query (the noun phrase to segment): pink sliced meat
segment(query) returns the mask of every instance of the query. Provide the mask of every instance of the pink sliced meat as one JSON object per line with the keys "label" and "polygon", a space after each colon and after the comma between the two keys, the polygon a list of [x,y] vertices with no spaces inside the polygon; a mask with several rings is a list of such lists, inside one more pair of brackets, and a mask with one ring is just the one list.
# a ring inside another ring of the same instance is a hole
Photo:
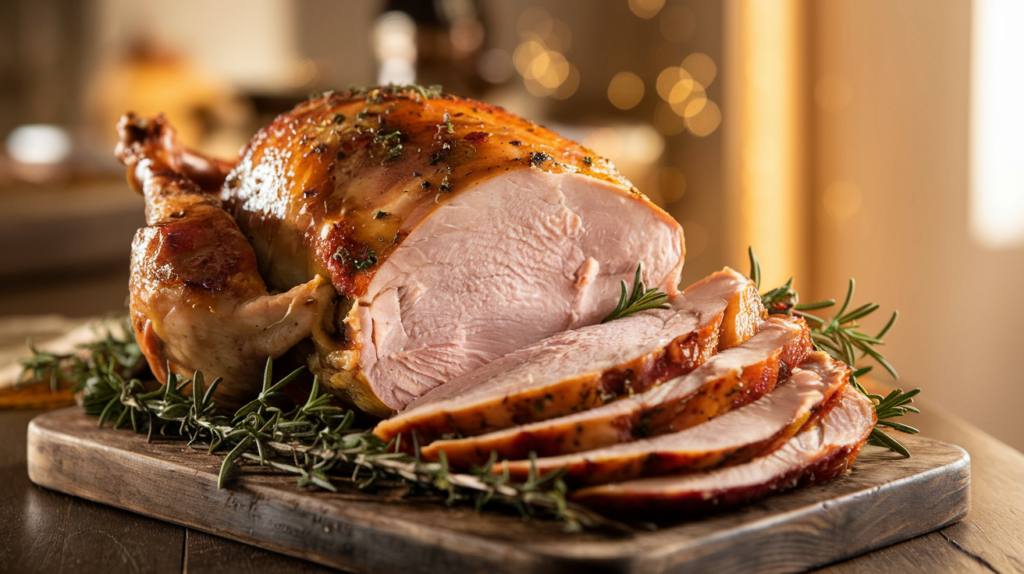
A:
{"label": "pink sliced meat", "polygon": [[764,313],[752,281],[729,268],[710,276],[673,298],[669,309],[648,310],[613,321],[561,333],[518,350],[479,369],[436,388],[416,400],[402,413],[377,425],[373,432],[385,441],[403,434],[402,445],[411,446],[413,431],[421,445],[449,435],[472,436],[523,424],[554,418],[602,405],[625,395],[643,391],[700,366],[720,349],[721,332],[730,341],[742,341],[753,335]]}
{"label": "pink sliced meat", "polygon": [[531,451],[543,457],[582,452],[684,428],[755,400],[775,387],[780,369],[794,368],[813,347],[805,321],[773,317],[764,323],[760,331],[750,339],[713,357],[689,374],[668,381],[646,392],[592,409],[557,418],[468,438],[436,441],[422,450],[422,455],[429,460],[436,460],[443,449],[450,464],[458,468],[484,464],[495,451],[499,460],[526,459]]}
{"label": "pink sliced meat", "polygon": [[736,506],[775,492],[779,492],[810,484],[823,482],[841,475],[851,466],[876,422],[874,405],[856,390],[847,386],[838,402],[821,419],[799,433],[779,449],[743,464],[700,473],[642,479],[589,487],[571,493],[572,500],[605,512],[616,513],[661,514],[671,513],[676,516]]}
{"label": "pink sliced meat", "polygon": [[[566,466],[565,480],[571,484],[589,485],[703,470],[719,466],[740,464],[776,449],[790,439],[820,412],[827,409],[849,379],[850,369],[822,352],[814,352],[770,393],[748,405],[686,430],[577,454],[536,459],[535,464],[536,471],[544,473]],[[493,466],[494,473],[509,472],[513,480],[524,481],[531,470],[531,461],[520,460]]]}

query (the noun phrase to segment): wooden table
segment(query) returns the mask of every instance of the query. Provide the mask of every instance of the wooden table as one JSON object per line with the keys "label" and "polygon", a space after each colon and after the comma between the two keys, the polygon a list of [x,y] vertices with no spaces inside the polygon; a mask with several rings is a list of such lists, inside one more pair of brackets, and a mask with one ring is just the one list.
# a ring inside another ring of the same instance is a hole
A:
{"label": "wooden table", "polygon": [[[0,411],[0,553],[0,572],[106,572],[115,568],[124,572],[219,572],[229,568],[234,572],[327,571],[324,567],[188,529],[43,489],[28,482],[25,463],[26,425],[39,411]],[[966,519],[942,530],[826,568],[822,572],[1024,572],[1024,455],[924,401],[924,413],[910,420],[928,436],[963,446],[972,456],[972,510]]]}

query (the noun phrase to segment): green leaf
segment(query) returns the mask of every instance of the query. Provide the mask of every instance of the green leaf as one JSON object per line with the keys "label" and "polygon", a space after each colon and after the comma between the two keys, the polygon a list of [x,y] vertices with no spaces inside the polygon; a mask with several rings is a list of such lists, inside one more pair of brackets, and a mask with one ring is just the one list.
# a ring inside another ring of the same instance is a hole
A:
{"label": "green leaf", "polygon": [[896,452],[906,458],[910,458],[911,454],[906,447],[876,427],[872,431],[869,438],[869,443],[888,448]]}
{"label": "green leaf", "polygon": [[614,311],[601,320],[601,324],[606,323],[644,310],[669,308],[667,294],[656,288],[647,290],[642,280],[643,263],[639,262],[636,272],[632,290],[628,289],[624,280],[620,282],[621,295]]}
{"label": "green leaf", "polygon": [[755,253],[752,247],[748,247],[748,255],[750,266],[750,277],[755,286],[755,289],[760,290],[761,280],[761,267],[760,262]]}
{"label": "green leaf", "polygon": [[219,473],[217,486],[220,490],[225,487],[230,469],[233,462],[247,450],[250,448],[254,440],[252,436],[248,436],[241,441],[227,454],[222,462],[221,468]]}

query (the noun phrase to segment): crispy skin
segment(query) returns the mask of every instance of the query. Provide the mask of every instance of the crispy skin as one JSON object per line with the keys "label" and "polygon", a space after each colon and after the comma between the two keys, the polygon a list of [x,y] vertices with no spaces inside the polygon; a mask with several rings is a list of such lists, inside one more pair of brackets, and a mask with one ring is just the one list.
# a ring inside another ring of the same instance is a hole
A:
{"label": "crispy skin", "polygon": [[150,366],[160,379],[167,378],[167,367],[186,378],[201,369],[209,382],[215,377],[225,378],[214,396],[221,405],[230,406],[249,399],[259,390],[260,373],[267,356],[278,356],[310,334],[319,309],[332,295],[331,287],[318,277],[283,294],[270,295],[257,271],[254,250],[217,199],[204,192],[191,175],[213,188],[223,176],[225,165],[217,162],[204,163],[199,155],[184,152],[174,139],[174,133],[162,118],[143,119],[125,115],[118,126],[121,139],[116,154],[127,165],[129,184],[146,198],[147,227],[139,230],[131,247],[130,312],[135,335]]}
{"label": "crispy skin", "polygon": [[[223,191],[227,206],[243,230],[252,240],[266,278],[274,288],[284,289],[317,274],[329,277],[339,293],[352,299],[364,293],[374,273],[412,230],[432,212],[480,181],[511,170],[539,169],[553,173],[580,173],[624,187],[638,201],[648,202],[608,161],[570,140],[496,106],[448,95],[428,99],[414,90],[390,90],[385,88],[329,94],[302,104],[258,132],[244,151],[236,170],[228,177]],[[341,249],[343,257],[333,257]]]}

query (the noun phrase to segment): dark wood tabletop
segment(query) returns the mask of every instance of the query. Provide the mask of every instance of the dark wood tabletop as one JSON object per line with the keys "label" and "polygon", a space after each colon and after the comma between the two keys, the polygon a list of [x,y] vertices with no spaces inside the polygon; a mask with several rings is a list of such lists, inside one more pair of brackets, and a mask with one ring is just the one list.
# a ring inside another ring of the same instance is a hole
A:
{"label": "dark wood tabletop", "polygon": [[[31,483],[26,472],[26,429],[29,421],[42,411],[0,410],[0,552],[0,572],[74,572],[79,574],[117,570],[123,572],[219,572],[229,569],[234,572],[316,572],[330,569],[290,557],[41,488]],[[968,451],[972,460],[972,508],[966,519],[941,530],[822,569],[826,573],[928,572],[1024,572],[1024,455],[924,401],[921,414],[912,421],[927,436],[959,445]]]}

